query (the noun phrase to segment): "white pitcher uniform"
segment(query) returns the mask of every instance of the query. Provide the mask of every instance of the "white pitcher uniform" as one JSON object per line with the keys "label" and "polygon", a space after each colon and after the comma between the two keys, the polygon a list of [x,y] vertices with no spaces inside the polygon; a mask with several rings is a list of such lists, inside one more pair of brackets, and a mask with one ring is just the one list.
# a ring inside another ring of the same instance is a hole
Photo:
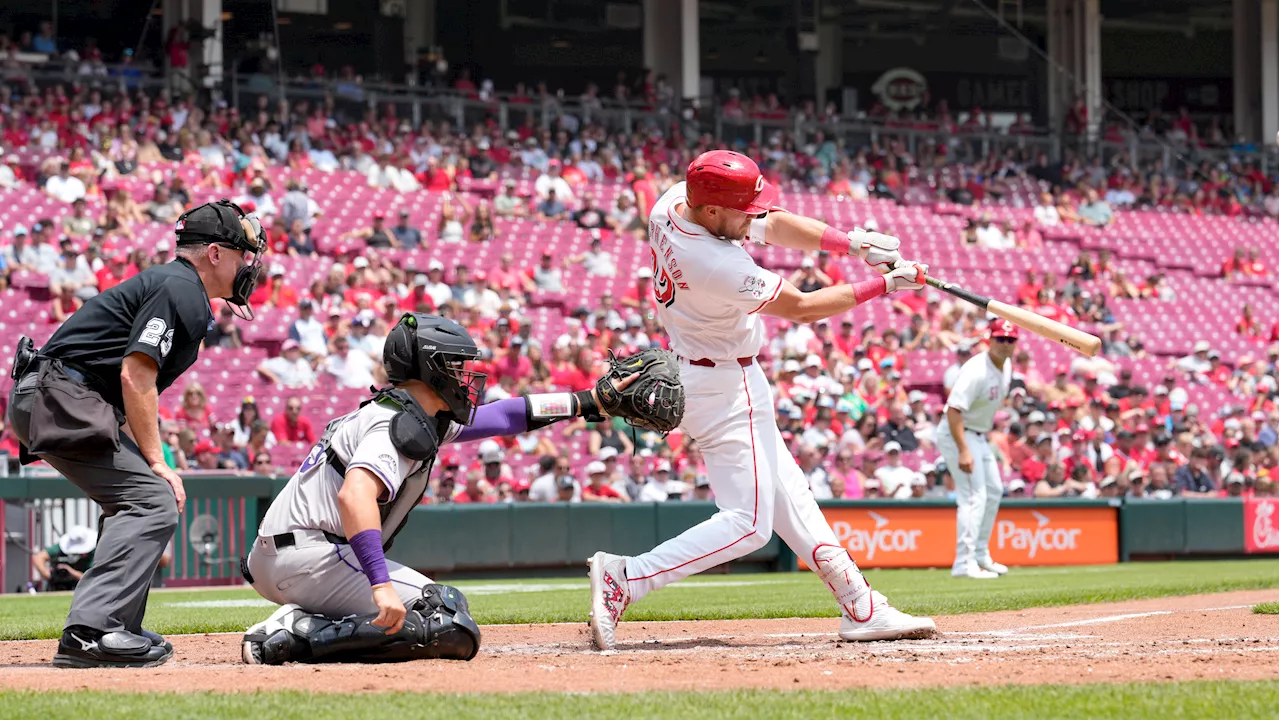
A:
{"label": "white pitcher uniform", "polygon": [[945,411],[936,430],[936,445],[946,461],[954,480],[957,503],[957,541],[953,573],[962,572],[971,564],[990,561],[989,542],[1003,492],[1003,487],[996,459],[986,437],[993,428],[994,418],[1008,394],[1012,377],[1012,362],[1006,361],[1003,370],[995,366],[986,351],[967,360],[961,367],[955,384],[949,394],[946,406],[961,411],[965,440],[974,462],[972,474],[959,470],[959,450],[951,434]]}
{"label": "white pitcher uniform", "polygon": [[[389,423],[398,410],[371,402],[356,411],[335,419],[326,427],[325,434],[268,509],[246,563],[255,589],[263,598],[279,604],[296,604],[310,612],[333,618],[379,612],[372,599],[370,584],[350,546],[346,544],[337,498],[345,477],[328,458],[328,449],[349,469],[359,467],[369,470],[385,484],[389,498],[379,503],[382,537],[391,540],[419,502],[428,481],[431,464],[409,460],[397,451],[389,435]],[[422,587],[433,582],[413,569],[388,559],[386,563],[391,582],[406,605],[422,597]],[[462,427],[452,421],[439,444],[443,446],[456,438]]]}

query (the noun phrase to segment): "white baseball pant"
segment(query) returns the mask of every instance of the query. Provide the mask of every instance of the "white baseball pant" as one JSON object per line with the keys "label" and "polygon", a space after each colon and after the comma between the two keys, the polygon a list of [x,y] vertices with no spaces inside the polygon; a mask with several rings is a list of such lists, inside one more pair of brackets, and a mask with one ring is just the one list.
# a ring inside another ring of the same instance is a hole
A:
{"label": "white baseball pant", "polygon": [[772,390],[765,374],[756,362],[743,366],[734,361],[711,367],[697,366],[681,361],[682,382],[686,390],[686,406],[682,429],[699,443],[719,513],[644,554],[628,558],[626,569],[632,602],[665,585],[751,553],[767,543],[775,530],[787,545],[813,569],[815,549],[825,544],[843,550],[818,506],[804,476],[776,426]]}
{"label": "white baseball pant", "polygon": [[1003,486],[995,456],[984,434],[966,430],[963,435],[974,462],[973,473],[965,473],[959,469],[959,451],[945,423],[939,427],[936,445],[946,461],[954,481],[957,504],[957,542],[953,571],[963,571],[969,563],[990,559],[989,542],[1003,493]]}
{"label": "white baseball pant", "polygon": [[[252,587],[264,598],[278,604],[296,604],[309,613],[319,614],[334,619],[352,615],[375,613],[379,611],[372,599],[371,586],[350,546],[331,543],[319,530],[294,530],[297,545],[277,548],[271,538],[258,536],[248,557],[249,570],[254,579]],[[422,597],[421,588],[433,582],[416,571],[397,562],[386,560],[387,568],[393,586],[406,606]]]}

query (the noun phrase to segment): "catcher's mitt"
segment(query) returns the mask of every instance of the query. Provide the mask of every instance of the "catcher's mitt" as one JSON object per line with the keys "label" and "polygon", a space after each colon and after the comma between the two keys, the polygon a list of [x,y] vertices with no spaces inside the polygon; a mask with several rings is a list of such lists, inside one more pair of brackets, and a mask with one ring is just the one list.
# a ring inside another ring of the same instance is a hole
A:
{"label": "catcher's mitt", "polygon": [[[621,417],[635,427],[667,433],[678,427],[683,417],[685,397],[676,356],[667,350],[651,349],[620,359],[610,354],[610,370],[597,381],[596,390],[601,410],[611,416]],[[633,374],[639,374],[638,378],[622,391],[617,390],[610,381],[623,379]]]}

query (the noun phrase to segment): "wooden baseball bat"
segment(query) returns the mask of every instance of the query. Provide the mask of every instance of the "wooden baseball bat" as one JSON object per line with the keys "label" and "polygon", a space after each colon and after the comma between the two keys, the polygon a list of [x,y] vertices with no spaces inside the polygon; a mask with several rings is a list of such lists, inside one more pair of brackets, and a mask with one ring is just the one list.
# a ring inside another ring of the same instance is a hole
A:
{"label": "wooden baseball bat", "polygon": [[1080,353],[1090,357],[1096,356],[1101,350],[1101,341],[1098,337],[1027,310],[986,297],[935,277],[925,277],[928,285],[969,302],[1026,330],[1040,336],[1062,344]]}

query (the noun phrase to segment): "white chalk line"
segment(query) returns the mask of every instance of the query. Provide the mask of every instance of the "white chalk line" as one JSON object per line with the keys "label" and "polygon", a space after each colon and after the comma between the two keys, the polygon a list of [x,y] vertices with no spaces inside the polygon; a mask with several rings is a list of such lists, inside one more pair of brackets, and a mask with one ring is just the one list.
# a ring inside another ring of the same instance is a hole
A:
{"label": "white chalk line", "polygon": [[[474,585],[465,583],[457,585],[469,596],[480,596],[567,591],[577,592],[589,590],[589,582],[561,582],[559,583],[530,583],[519,585],[496,583]],[[274,606],[272,602],[259,598],[188,601],[182,601],[163,603],[163,607],[180,608],[220,608],[261,607]],[[670,586],[671,589],[723,588],[735,587],[745,587],[782,584],[778,581],[766,580],[724,580],[677,584]]]}
{"label": "white chalk line", "polygon": [[1090,625],[1110,623],[1133,619],[1182,613],[1211,612],[1251,608],[1251,605],[1233,605],[1208,608],[1199,608],[1180,610],[1163,610],[1105,616],[1067,622],[1038,625],[1003,630],[981,631],[970,633],[977,635],[994,635],[998,636],[1015,635],[1035,630],[1086,626]]}

